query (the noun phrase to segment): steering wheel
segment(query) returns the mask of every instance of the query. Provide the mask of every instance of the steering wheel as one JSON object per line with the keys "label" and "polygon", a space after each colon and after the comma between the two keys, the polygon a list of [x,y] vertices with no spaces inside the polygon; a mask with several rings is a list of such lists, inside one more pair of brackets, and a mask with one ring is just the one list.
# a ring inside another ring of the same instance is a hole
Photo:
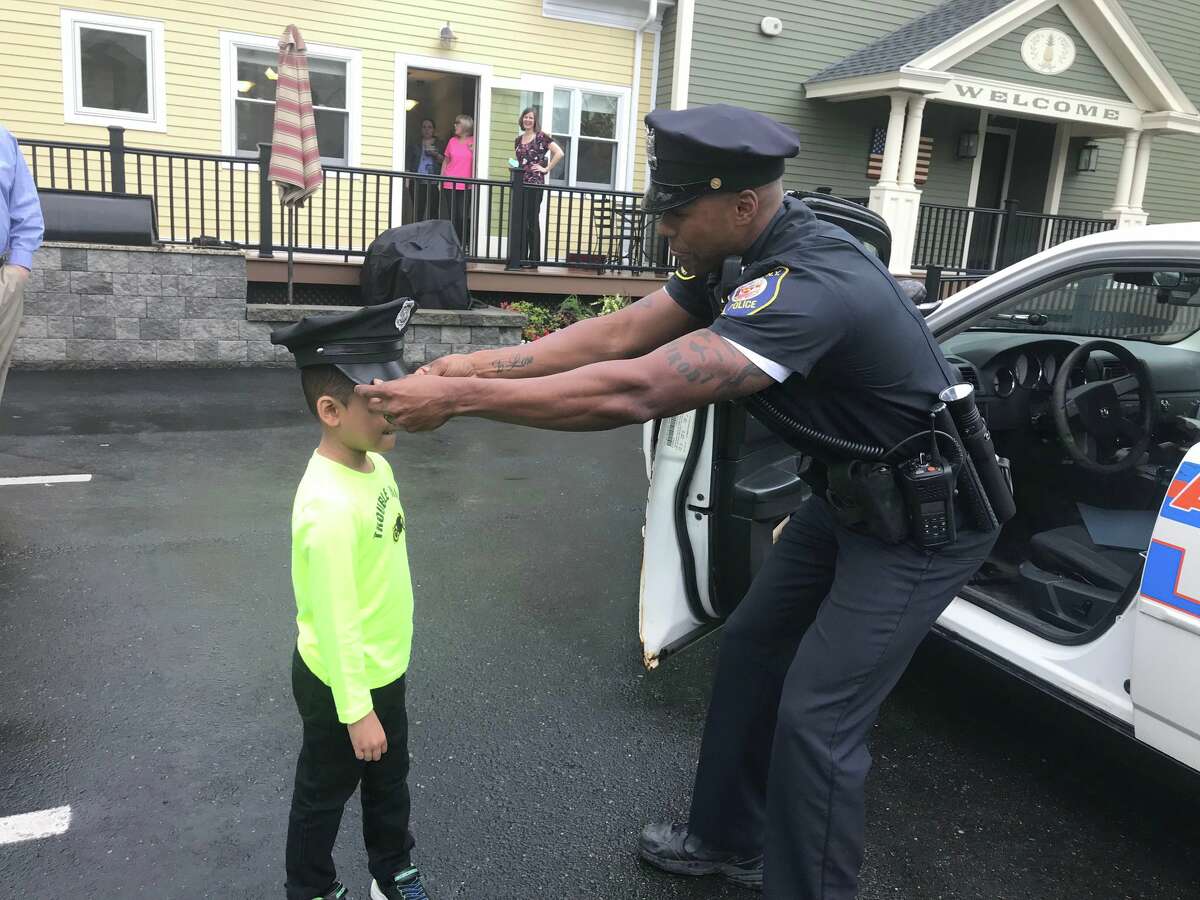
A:
{"label": "steering wheel", "polygon": [[[1097,340],[1081,344],[1068,354],[1059,369],[1054,380],[1051,406],[1057,435],[1070,457],[1084,470],[1098,474],[1112,474],[1134,468],[1142,461],[1150,442],[1156,401],[1148,367],[1128,349],[1111,341]],[[1095,351],[1108,352],[1124,364],[1129,374],[1068,389],[1069,376]],[[1122,411],[1121,396],[1136,391],[1139,396],[1139,411],[1136,419],[1126,418]],[[1105,462],[1114,456],[1118,448],[1118,438],[1133,446],[1125,456],[1112,462]],[[1072,427],[1072,420],[1077,420],[1082,443]]]}

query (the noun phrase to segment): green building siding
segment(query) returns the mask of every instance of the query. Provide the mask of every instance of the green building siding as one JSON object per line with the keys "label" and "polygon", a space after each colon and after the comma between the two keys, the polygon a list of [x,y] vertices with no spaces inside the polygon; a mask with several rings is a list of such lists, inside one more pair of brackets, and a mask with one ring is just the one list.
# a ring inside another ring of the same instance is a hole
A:
{"label": "green building siding", "polygon": [[[872,128],[887,125],[888,104],[885,99],[841,103],[803,98],[803,81],[816,72],[937,7],[937,0],[896,0],[883,5],[867,0],[783,0],[770,4],[731,4],[717,0],[696,0],[689,106],[723,102],[749,106],[795,128],[801,136],[802,154],[788,165],[788,188],[827,186],[843,196],[864,197],[872,184],[865,176]],[[989,59],[1005,56],[1013,61],[1007,74],[989,70],[986,75],[1109,98],[1124,96],[1058,7],[1001,39],[995,49],[978,52],[958,68],[983,77]],[[1200,102],[1200,23],[1195,0],[1122,0],[1123,7],[1189,97]],[[1200,138],[1158,136],[1152,156],[1145,205],[1152,222],[1200,219],[1200,176],[1193,161],[1200,152]],[[923,133],[935,139],[930,179],[923,189],[925,202],[958,205],[966,203],[972,163],[954,159],[959,132],[977,128],[979,112],[973,108],[930,104]],[[1103,138],[1099,171],[1085,174],[1074,171],[1081,137],[1072,142],[1060,205],[1060,214],[1097,217],[1112,205],[1121,153],[1120,138]],[[1069,31],[1077,42],[1077,61],[1069,72],[1043,82],[1020,61],[1019,43],[1030,29],[1046,24]],[[673,7],[666,14],[660,59],[659,104],[669,103],[675,15]],[[780,17],[784,33],[772,39],[762,35],[757,25],[765,14]]]}
{"label": "green building siding", "polygon": [[[788,163],[787,187],[805,190],[827,185],[842,196],[865,197],[872,183],[865,177],[872,126],[887,124],[887,100],[837,103],[804,99],[802,84],[807,77],[935,7],[938,0],[897,0],[882,7],[867,0],[839,3],[828,0],[784,0],[769,4],[729,4],[714,0],[696,0],[689,105],[694,106],[721,102],[749,106],[797,129],[803,146],[799,158]],[[778,16],[784,24],[783,33],[773,39],[763,35],[758,26],[764,15]]]}
{"label": "green building siding", "polygon": [[676,8],[672,6],[666,9],[663,19],[659,50],[657,93],[654,101],[656,108],[669,108],[673,81],[673,71],[675,55],[676,20]]}
{"label": "green building siding", "polygon": [[[1181,88],[1194,104],[1200,105],[1200,23],[1195,0],[1121,0],[1121,5]],[[1155,137],[1151,159],[1145,203],[1151,222],[1195,221],[1200,218],[1200,173],[1194,161],[1200,154],[1200,137],[1171,135]],[[1102,149],[1102,166],[1105,155],[1113,158],[1105,208],[1111,205],[1120,158],[1120,143],[1107,142],[1113,147]]]}
{"label": "green building siding", "polygon": [[[968,57],[950,71],[965,75],[1002,80],[1109,99],[1128,101],[1128,97],[1060,8],[1055,7]],[[1030,32],[1043,27],[1057,28],[1070,36],[1076,44],[1076,57],[1074,63],[1066,72],[1052,76],[1037,73],[1024,64],[1021,54],[1021,43]]]}

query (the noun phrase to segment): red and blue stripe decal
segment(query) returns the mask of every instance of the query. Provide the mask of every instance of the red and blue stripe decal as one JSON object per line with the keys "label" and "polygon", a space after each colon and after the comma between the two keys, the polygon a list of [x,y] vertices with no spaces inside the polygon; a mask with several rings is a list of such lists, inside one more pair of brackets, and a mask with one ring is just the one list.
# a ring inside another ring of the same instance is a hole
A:
{"label": "red and blue stripe decal", "polygon": [[1141,592],[1144,597],[1164,605],[1200,618],[1200,601],[1180,592],[1179,585],[1183,563],[1187,551],[1183,548],[1157,540],[1153,540],[1148,551],[1144,571]]}
{"label": "red and blue stripe decal", "polygon": [[[1155,538],[1151,543],[1146,556],[1141,593],[1145,598],[1196,617],[1200,618],[1200,600],[1182,593],[1179,588],[1183,565],[1188,549]],[[1186,463],[1179,468],[1167,490],[1159,516],[1200,530],[1200,464]],[[1195,549],[1200,553],[1200,534],[1197,534],[1198,543]]]}
{"label": "red and blue stripe decal", "polygon": [[1160,512],[1160,516],[1193,527],[1200,528],[1200,464],[1186,463],[1179,468],[1167,490]]}

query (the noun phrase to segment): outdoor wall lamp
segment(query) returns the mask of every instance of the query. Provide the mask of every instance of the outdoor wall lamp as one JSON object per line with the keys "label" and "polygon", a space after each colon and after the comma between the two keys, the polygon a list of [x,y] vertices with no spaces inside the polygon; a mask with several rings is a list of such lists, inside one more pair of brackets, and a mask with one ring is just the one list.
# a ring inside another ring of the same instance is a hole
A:
{"label": "outdoor wall lamp", "polygon": [[1098,144],[1093,141],[1088,141],[1080,149],[1077,165],[1077,171],[1081,173],[1093,173],[1097,171],[1098,162],[1100,154],[1100,148]]}
{"label": "outdoor wall lamp", "polygon": [[960,133],[957,149],[957,158],[963,160],[976,158],[978,151],[978,143],[979,137],[977,131],[964,131]]}
{"label": "outdoor wall lamp", "polygon": [[449,21],[440,31],[439,38],[442,47],[446,49],[451,49],[456,41],[457,37],[452,30]]}

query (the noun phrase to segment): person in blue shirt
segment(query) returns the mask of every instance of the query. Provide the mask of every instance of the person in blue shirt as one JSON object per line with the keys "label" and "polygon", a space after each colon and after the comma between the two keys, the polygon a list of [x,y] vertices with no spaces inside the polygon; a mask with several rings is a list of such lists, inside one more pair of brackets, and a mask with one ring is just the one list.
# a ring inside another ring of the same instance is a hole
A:
{"label": "person in blue shirt", "polygon": [[13,350],[22,319],[24,289],[33,265],[33,254],[41,244],[43,233],[43,216],[34,182],[14,137],[0,124],[0,399],[2,399],[8,370],[11,364]]}

